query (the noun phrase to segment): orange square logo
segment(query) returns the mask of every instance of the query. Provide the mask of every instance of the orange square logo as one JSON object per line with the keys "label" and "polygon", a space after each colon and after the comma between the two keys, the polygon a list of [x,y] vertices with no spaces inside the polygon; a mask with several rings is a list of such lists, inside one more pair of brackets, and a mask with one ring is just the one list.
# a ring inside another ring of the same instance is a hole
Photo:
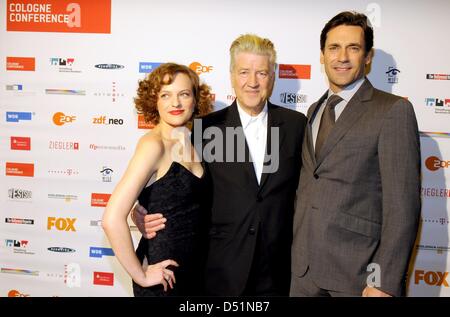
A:
{"label": "orange square logo", "polygon": [[22,163],[6,162],[6,176],[17,176],[30,177],[34,177],[34,164],[26,163]]}
{"label": "orange square logo", "polygon": [[94,207],[106,207],[107,204],[111,195],[112,194],[98,193],[92,193],[91,196],[91,206]]}
{"label": "orange square logo", "polygon": [[144,116],[141,114],[139,114],[138,117],[138,128],[141,129],[151,129],[155,126],[153,124],[149,123],[144,120]]}
{"label": "orange square logo", "polygon": [[35,58],[33,57],[7,57],[6,60],[6,69],[9,71],[35,71]]}
{"label": "orange square logo", "polygon": [[310,79],[311,77],[311,65],[305,65],[285,64],[280,64],[279,67],[279,78],[286,79]]}
{"label": "orange square logo", "polygon": [[44,32],[90,33],[111,33],[111,0],[79,0],[75,1],[69,0],[7,0],[7,31]]}

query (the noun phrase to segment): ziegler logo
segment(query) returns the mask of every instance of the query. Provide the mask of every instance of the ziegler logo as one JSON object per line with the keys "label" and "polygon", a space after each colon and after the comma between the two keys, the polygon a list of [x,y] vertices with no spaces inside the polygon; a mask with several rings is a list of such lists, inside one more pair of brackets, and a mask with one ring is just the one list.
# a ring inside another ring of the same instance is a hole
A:
{"label": "ziegler logo", "polygon": [[76,218],[64,218],[48,217],[47,230],[51,230],[55,226],[57,230],[62,231],[76,231],[74,224],[76,220]]}

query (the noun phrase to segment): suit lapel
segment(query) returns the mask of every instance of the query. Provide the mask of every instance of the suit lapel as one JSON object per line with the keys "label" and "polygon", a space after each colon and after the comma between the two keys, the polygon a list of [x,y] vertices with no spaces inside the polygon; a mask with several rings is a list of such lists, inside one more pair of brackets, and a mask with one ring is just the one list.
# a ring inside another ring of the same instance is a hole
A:
{"label": "suit lapel", "polygon": [[307,149],[306,154],[310,161],[311,162],[312,162],[314,166],[316,163],[315,151],[314,148],[313,143],[312,124],[317,113],[321,105],[327,97],[328,93],[328,91],[324,94],[323,94],[321,98],[308,109],[307,118],[308,118],[308,122],[306,128],[306,143]]}
{"label": "suit lapel", "polygon": [[348,103],[336,122],[322,148],[317,159],[316,166],[316,170],[335,146],[362,115],[365,113],[366,109],[364,105],[364,101],[370,100],[373,92],[373,88],[369,81],[366,79],[363,84]]}
{"label": "suit lapel", "polygon": [[268,167],[267,165],[270,165],[268,154],[270,154],[272,157],[278,153],[269,153],[272,149],[272,127],[278,128],[279,135],[279,145],[277,149],[279,156],[278,158],[279,162],[281,157],[284,139],[285,139],[285,129],[282,128],[283,120],[275,110],[273,105],[268,101],[268,112],[267,131],[267,135],[264,164],[259,187],[259,193],[266,183],[269,177],[274,172],[267,171]]}
{"label": "suit lapel", "polygon": [[[257,191],[258,185],[256,175],[254,170],[253,163],[249,160],[250,156],[250,153],[247,141],[243,132],[243,129],[238,110],[236,101],[235,100],[229,108],[228,114],[225,120],[225,128],[223,132],[226,136],[226,127],[239,128],[240,132],[238,135],[238,139],[243,138],[245,142],[245,162],[236,162],[236,164],[232,164],[239,169],[236,173],[242,173],[239,167],[243,165],[244,169],[244,173],[246,181],[245,183],[251,185],[253,191]],[[233,156],[235,160],[237,158],[238,148],[237,150],[238,143],[235,138],[234,147],[234,151]],[[224,146],[226,149],[226,142],[224,142]],[[227,138],[225,136],[224,140]]]}

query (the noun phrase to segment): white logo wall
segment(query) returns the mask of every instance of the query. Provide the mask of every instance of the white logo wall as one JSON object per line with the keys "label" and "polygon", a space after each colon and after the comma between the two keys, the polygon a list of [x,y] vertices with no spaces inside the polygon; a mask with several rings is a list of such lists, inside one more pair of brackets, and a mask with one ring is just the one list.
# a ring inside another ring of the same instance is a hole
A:
{"label": "white logo wall", "polygon": [[[172,61],[190,65],[198,71],[202,80],[213,88],[216,110],[230,104],[233,97],[228,74],[228,48],[234,38],[243,33],[252,32],[272,39],[277,47],[280,67],[271,101],[306,113],[308,106],[322,95],[327,86],[319,58],[319,36],[324,24],[338,12],[350,9],[366,13],[372,20],[375,31],[375,56],[369,77],[376,87],[408,98],[414,105],[422,136],[423,207],[421,233],[411,270],[409,294],[413,296],[448,296],[448,248],[450,169],[450,94],[450,66],[446,53],[450,50],[445,27],[440,21],[446,21],[450,6],[447,1],[436,1],[432,7],[419,1],[381,1],[369,4],[354,0],[338,4],[330,1],[312,5],[306,1],[279,1],[275,9],[271,3],[261,2],[257,8],[247,3],[214,3],[174,1],[170,3],[114,2],[108,12],[108,1],[102,1],[106,9],[101,12],[90,12],[89,1],[79,1],[81,20],[102,15],[103,28],[88,27],[78,30],[59,25],[15,24],[12,30],[7,23],[11,3],[25,2],[0,0],[0,67],[5,75],[0,77],[0,110],[2,114],[0,136],[0,296],[128,296],[132,294],[130,280],[113,255],[100,225],[100,220],[109,195],[125,169],[137,140],[147,130],[138,128],[138,119],[132,104],[138,81],[161,62]],[[40,14],[55,14],[67,10],[50,0]],[[112,12],[109,31],[105,15]],[[135,243],[141,237],[132,227]],[[23,13],[27,14],[27,7],[13,7]],[[423,19],[425,12],[432,20]]]}

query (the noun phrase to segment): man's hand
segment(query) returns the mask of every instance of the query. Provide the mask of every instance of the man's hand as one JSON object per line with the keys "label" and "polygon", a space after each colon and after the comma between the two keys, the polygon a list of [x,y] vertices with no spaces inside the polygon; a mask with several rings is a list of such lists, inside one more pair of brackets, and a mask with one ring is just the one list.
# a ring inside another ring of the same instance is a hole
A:
{"label": "man's hand", "polygon": [[141,233],[145,238],[150,239],[154,238],[159,230],[165,228],[165,223],[167,219],[160,213],[151,214],[147,214],[147,210],[138,203],[136,203],[131,212],[131,218],[134,223],[138,228]]}
{"label": "man's hand", "polygon": [[373,287],[368,286],[363,290],[362,295],[362,297],[392,297],[392,296],[380,290]]}

